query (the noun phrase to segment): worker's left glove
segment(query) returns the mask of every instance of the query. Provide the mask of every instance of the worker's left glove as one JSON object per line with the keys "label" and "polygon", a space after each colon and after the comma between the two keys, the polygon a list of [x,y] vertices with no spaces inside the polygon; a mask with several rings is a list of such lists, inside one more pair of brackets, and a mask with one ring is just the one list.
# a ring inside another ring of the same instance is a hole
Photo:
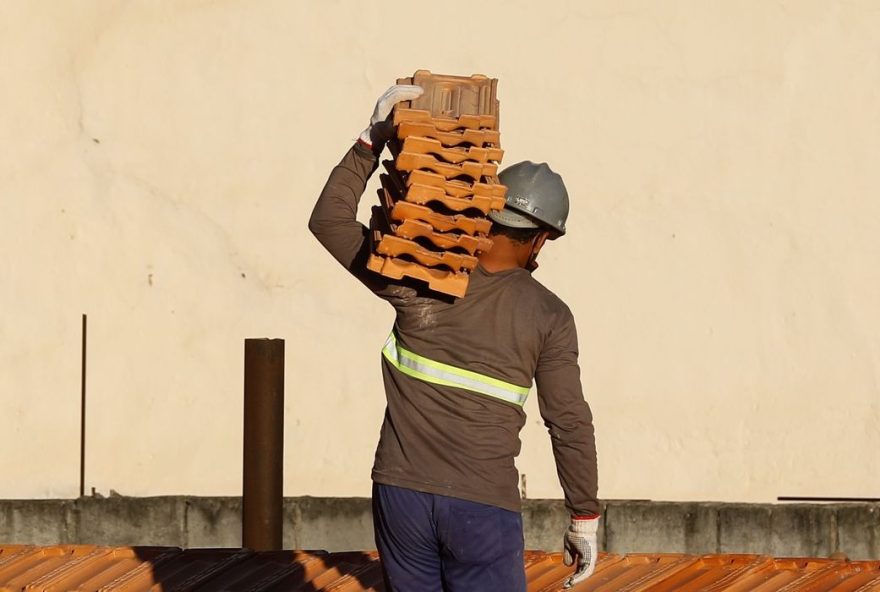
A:
{"label": "worker's left glove", "polygon": [[370,125],[359,134],[359,141],[365,144],[376,152],[380,152],[386,142],[393,136],[393,124],[387,120],[395,104],[402,101],[412,100],[422,95],[424,91],[422,87],[414,85],[394,85],[387,90],[378,100],[370,120]]}
{"label": "worker's left glove", "polygon": [[570,524],[564,536],[564,553],[563,560],[566,567],[576,563],[576,572],[564,583],[564,588],[569,588],[585,580],[594,572],[598,557],[597,533],[599,520],[598,516],[590,518],[572,516]]}

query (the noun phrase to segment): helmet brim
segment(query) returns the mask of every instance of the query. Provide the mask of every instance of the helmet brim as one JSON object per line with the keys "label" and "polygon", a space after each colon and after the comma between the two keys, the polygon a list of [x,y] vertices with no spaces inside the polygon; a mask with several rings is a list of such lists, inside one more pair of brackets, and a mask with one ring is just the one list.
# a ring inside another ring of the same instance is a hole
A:
{"label": "helmet brim", "polygon": [[515,211],[508,207],[498,211],[492,211],[487,215],[492,221],[507,227],[529,229],[542,227],[532,219],[527,216]]}

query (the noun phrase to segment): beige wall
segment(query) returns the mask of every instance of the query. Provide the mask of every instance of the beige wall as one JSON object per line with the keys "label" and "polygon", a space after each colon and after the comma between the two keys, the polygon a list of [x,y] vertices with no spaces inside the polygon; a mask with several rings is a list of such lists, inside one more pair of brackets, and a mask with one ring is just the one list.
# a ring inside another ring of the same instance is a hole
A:
{"label": "beige wall", "polygon": [[[880,493],[880,11],[876,2],[453,2],[441,11],[425,3],[165,0],[75,2],[11,0],[0,5],[0,497],[72,496],[78,491],[79,314],[89,313],[88,487],[137,495],[170,493],[235,494],[240,490],[242,339],[257,335],[287,339],[286,495],[368,495],[368,475],[384,403],[377,360],[393,314],[345,275],[306,232],[306,218],[328,172],[366,123],[376,97],[396,78],[417,70],[498,76],[506,161],[545,160],[563,174],[574,202],[569,235],[545,250],[537,277],[570,303],[580,326],[583,383],[596,416],[603,498],[770,501],[778,495],[875,496]],[[559,497],[552,460],[533,396],[519,467],[527,476],[529,497]]]}

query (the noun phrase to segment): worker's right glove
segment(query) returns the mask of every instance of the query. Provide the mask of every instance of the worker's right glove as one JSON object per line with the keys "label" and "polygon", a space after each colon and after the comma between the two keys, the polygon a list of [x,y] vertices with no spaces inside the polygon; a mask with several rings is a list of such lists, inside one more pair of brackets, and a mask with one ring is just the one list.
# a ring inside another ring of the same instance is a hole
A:
{"label": "worker's right glove", "polygon": [[372,149],[377,153],[381,151],[385,144],[393,136],[393,127],[391,122],[387,120],[395,104],[402,101],[412,100],[422,95],[424,91],[422,87],[414,85],[394,85],[387,90],[378,100],[370,120],[370,125],[360,133],[358,140]]}
{"label": "worker's right glove", "polygon": [[590,518],[572,516],[570,525],[564,536],[564,553],[563,560],[565,565],[569,566],[577,562],[576,572],[564,583],[564,588],[569,588],[585,580],[594,572],[598,557],[597,533],[599,520],[598,516]]}

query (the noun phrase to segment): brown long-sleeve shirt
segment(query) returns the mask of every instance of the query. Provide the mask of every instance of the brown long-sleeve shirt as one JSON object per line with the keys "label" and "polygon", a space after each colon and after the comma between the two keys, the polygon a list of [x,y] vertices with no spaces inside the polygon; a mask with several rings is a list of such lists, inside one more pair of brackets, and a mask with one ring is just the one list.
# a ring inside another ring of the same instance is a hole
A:
{"label": "brown long-sleeve shirt", "polygon": [[[574,320],[568,307],[522,268],[490,273],[478,266],[471,275],[466,297],[452,301],[428,296],[405,282],[395,282],[365,268],[370,248],[368,230],[356,220],[358,202],[377,163],[376,155],[357,143],[333,170],[313,210],[308,227],[328,251],[360,281],[395,308],[397,315],[393,330],[401,347],[426,358],[526,388],[536,382],[540,412],[550,433],[558,474],[568,510],[575,515],[598,514],[596,453],[591,412],[583,397],[577,361],[578,346]],[[462,388],[427,382],[401,372],[376,349],[382,360],[387,406],[372,474],[375,482],[484,503],[519,512],[518,472],[513,461],[520,451],[519,433],[526,419],[522,407]]]}

